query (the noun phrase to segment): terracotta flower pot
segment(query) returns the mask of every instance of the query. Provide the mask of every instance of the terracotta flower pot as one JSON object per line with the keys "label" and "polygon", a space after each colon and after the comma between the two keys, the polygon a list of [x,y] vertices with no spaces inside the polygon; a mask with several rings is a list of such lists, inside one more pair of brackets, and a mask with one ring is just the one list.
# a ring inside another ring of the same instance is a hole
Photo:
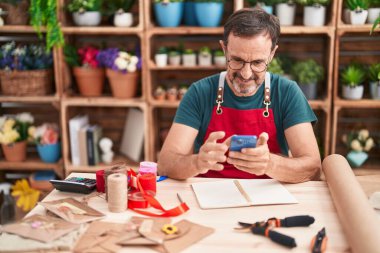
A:
{"label": "terracotta flower pot", "polygon": [[26,141],[20,141],[22,142],[18,142],[9,144],[2,144],[3,153],[6,160],[10,162],[20,162],[26,160],[26,148],[27,144]]}
{"label": "terracotta flower pot", "polygon": [[105,76],[104,69],[100,68],[89,68],[79,67],[75,67],[74,66],[73,71],[79,90],[80,94],[83,96],[90,97],[101,96],[103,88]]}
{"label": "terracotta flower pot", "polygon": [[110,83],[113,96],[117,98],[133,98],[136,94],[137,91],[138,77],[139,76],[137,72],[129,73],[124,73],[112,70],[113,69],[106,69],[106,74]]}

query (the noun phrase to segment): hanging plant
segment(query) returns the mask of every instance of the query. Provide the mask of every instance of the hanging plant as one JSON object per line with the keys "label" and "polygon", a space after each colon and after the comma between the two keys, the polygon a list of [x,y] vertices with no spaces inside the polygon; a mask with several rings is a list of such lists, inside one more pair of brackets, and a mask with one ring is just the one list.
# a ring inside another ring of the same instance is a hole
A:
{"label": "hanging plant", "polygon": [[53,46],[60,46],[64,45],[64,39],[63,34],[61,30],[60,24],[58,23],[57,12],[56,0],[30,0],[30,6],[29,11],[31,19],[31,24],[36,31],[40,39],[42,38],[41,27],[46,25],[46,50],[50,50]]}

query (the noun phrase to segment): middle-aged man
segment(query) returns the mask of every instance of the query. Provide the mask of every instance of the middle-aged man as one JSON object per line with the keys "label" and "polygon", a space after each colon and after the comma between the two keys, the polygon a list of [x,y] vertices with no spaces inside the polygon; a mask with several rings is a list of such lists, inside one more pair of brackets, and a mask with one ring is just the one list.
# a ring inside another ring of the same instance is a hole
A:
{"label": "middle-aged man", "polygon": [[[296,183],[310,180],[319,175],[321,164],[318,147],[311,123],[317,120],[306,99],[296,83],[266,71],[278,47],[277,43],[280,33],[280,25],[278,19],[259,8],[239,10],[231,15],[225,24],[223,39],[220,43],[227,60],[227,71],[208,77],[193,83],[181,102],[170,130],[161,151],[158,162],[159,174],[178,179],[184,179],[195,176],[235,178],[261,178],[270,177],[280,181]],[[256,148],[247,148],[239,152],[229,152],[230,138],[234,134],[243,135],[259,135]],[[290,149],[292,157],[287,157]]]}

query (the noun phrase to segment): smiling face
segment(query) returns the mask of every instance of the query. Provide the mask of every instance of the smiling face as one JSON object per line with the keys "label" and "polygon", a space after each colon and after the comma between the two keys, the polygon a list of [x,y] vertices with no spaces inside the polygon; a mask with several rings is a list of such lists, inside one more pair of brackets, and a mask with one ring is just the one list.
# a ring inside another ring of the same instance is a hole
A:
{"label": "smiling face", "polygon": [[[250,96],[254,94],[259,86],[262,84],[265,79],[265,64],[269,64],[278,46],[271,50],[272,44],[271,38],[266,34],[262,34],[251,37],[239,37],[235,36],[231,33],[228,39],[228,44],[226,47],[223,42],[220,42],[227,58],[227,61],[232,61],[237,62],[241,61],[246,62],[240,70],[236,70],[229,67],[233,64],[227,64],[227,73],[226,78],[229,86],[237,96]],[[251,64],[255,69],[255,66],[264,66],[264,71],[252,71]]]}

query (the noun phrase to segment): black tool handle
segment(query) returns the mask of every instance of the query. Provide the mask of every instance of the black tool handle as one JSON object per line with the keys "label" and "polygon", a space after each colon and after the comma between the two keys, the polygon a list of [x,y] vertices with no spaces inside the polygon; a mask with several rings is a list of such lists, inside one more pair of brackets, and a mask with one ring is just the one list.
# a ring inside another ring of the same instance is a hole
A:
{"label": "black tool handle", "polygon": [[308,226],[314,223],[315,220],[314,217],[307,215],[302,215],[298,216],[293,216],[285,218],[281,220],[281,226],[284,227],[295,227]]}
{"label": "black tool handle", "polygon": [[252,233],[265,236],[266,229],[268,229],[268,233],[267,237],[268,237],[273,241],[277,243],[287,247],[292,248],[297,246],[294,238],[277,232],[264,227],[252,227],[251,229]]}

